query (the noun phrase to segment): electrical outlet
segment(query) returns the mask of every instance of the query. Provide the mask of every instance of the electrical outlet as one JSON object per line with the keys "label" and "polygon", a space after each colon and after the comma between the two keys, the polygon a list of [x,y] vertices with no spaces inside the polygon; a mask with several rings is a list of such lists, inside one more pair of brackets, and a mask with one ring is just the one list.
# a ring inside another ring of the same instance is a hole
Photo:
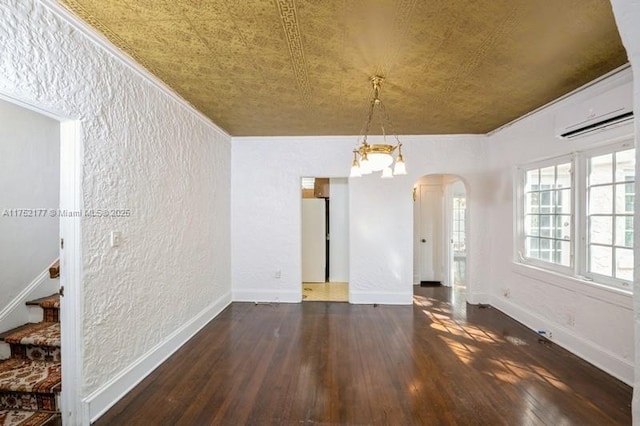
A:
{"label": "electrical outlet", "polygon": [[541,336],[548,339],[552,339],[553,338],[553,334],[551,331],[547,330],[538,330],[537,333]]}
{"label": "electrical outlet", "polygon": [[281,277],[281,270],[276,270],[274,274],[274,276],[276,279],[280,279]]}

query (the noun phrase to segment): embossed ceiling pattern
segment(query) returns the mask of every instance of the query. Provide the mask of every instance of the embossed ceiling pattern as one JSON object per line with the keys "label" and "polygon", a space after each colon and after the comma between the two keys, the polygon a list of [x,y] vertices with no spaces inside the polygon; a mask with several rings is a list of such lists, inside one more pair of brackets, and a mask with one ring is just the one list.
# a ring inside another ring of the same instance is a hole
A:
{"label": "embossed ceiling pattern", "polygon": [[434,0],[59,0],[232,135],[339,135],[360,133],[370,90],[369,76],[380,73],[386,77],[381,94],[399,134],[485,133],[520,116],[627,62],[608,0],[531,1],[527,0],[458,1]]}

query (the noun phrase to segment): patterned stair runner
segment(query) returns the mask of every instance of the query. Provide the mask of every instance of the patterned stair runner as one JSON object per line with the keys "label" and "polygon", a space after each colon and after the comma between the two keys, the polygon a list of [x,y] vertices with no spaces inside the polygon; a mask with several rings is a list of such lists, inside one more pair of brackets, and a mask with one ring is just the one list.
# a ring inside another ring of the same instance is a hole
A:
{"label": "patterned stair runner", "polygon": [[11,346],[11,358],[0,361],[0,426],[57,426],[62,423],[59,412],[58,399],[61,389],[60,338],[59,307],[59,295],[55,295],[26,303],[29,305],[41,306],[43,312],[43,322],[27,324],[2,334],[0,338]]}
{"label": "patterned stair runner", "polygon": [[31,426],[54,425],[59,424],[59,415],[54,413],[53,413],[13,410],[0,410],[0,425],[8,425]]}

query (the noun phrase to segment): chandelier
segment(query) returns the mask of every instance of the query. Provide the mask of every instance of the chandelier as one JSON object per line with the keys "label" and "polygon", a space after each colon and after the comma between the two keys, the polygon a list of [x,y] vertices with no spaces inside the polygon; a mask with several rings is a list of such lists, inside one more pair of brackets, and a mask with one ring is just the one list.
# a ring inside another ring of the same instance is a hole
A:
{"label": "chandelier", "polygon": [[[373,88],[373,93],[369,106],[367,120],[363,128],[363,136],[359,137],[360,145],[353,150],[354,157],[350,173],[350,177],[358,177],[376,172],[382,171],[381,178],[391,178],[395,175],[407,175],[406,168],[401,150],[402,145],[398,137],[394,132],[389,116],[382,102],[379,97],[381,84],[384,78],[378,75],[371,77],[371,81]],[[383,139],[383,143],[379,144],[369,144],[367,139],[370,131],[372,122],[376,111],[379,111],[381,132]],[[395,145],[388,144],[386,139],[387,135],[385,125],[387,130],[391,131],[395,139]],[[398,150],[394,166],[392,172],[391,166],[394,162],[393,153]]]}

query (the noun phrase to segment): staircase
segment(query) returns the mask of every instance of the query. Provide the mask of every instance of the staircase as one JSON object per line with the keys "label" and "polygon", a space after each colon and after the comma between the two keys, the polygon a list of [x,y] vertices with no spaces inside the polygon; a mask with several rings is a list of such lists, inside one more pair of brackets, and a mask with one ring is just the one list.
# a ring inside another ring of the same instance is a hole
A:
{"label": "staircase", "polygon": [[[59,401],[61,386],[59,297],[58,294],[27,302],[28,308],[42,311],[42,322],[27,324],[0,334],[0,340],[10,346],[10,358],[0,361],[0,426],[38,426],[42,425],[53,426],[61,426],[60,406]],[[50,271],[51,278],[57,278],[59,271],[59,265],[57,271]]]}

